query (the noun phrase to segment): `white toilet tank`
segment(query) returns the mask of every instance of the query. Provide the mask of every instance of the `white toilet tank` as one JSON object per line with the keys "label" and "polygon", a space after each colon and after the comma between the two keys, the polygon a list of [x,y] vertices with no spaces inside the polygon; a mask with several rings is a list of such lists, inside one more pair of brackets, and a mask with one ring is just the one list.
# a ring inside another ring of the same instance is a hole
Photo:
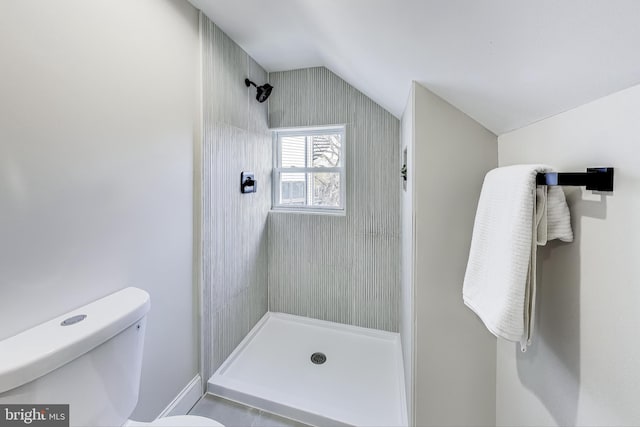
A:
{"label": "white toilet tank", "polygon": [[70,404],[70,426],[122,426],[127,420],[137,404],[140,379],[146,316],[150,306],[150,297],[146,291],[130,287],[93,302],[0,342],[0,404]]}

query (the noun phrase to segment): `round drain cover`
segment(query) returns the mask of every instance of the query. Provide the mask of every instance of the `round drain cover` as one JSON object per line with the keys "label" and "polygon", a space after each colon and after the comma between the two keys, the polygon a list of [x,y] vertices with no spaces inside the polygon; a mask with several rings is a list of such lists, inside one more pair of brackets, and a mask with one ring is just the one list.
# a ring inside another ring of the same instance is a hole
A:
{"label": "round drain cover", "polygon": [[317,364],[322,364],[326,362],[326,358],[327,359],[325,354],[320,352],[316,352],[311,355],[311,359],[312,363]]}

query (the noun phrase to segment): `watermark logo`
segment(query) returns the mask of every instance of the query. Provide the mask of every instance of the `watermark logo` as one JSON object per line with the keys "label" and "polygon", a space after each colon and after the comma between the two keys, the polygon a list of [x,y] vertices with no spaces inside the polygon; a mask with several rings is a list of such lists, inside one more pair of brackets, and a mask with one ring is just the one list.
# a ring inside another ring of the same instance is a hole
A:
{"label": "watermark logo", "polygon": [[0,427],[15,427],[19,426],[46,427],[69,427],[69,405],[65,404],[45,405],[34,405],[12,404],[10,405],[0,405]]}

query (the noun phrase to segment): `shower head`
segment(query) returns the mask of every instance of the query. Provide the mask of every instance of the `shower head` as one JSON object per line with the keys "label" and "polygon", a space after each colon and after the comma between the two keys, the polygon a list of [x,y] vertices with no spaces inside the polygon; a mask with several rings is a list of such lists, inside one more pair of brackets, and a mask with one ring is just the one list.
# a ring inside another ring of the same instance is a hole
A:
{"label": "shower head", "polygon": [[253,82],[246,78],[245,83],[247,87],[253,85],[257,90],[256,100],[261,103],[267,100],[270,95],[273,88],[274,87],[267,83],[261,86],[258,86]]}
{"label": "shower head", "polygon": [[267,99],[270,95],[273,88],[273,86],[272,86],[267,83],[266,82],[263,86],[257,87],[257,92],[256,99],[261,103],[267,100]]}

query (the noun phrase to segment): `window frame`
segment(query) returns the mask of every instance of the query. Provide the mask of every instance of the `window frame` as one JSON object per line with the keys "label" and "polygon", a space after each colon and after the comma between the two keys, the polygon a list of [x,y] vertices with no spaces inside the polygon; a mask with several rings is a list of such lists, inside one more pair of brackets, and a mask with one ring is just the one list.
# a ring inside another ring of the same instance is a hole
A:
{"label": "window frame", "polygon": [[[346,125],[331,125],[329,126],[322,126],[272,129],[273,153],[272,184],[272,211],[306,213],[342,215],[346,214],[346,151],[345,147],[346,141]],[[279,204],[281,184],[280,177],[280,173],[324,173],[339,173],[340,181],[340,205],[336,207],[327,206],[291,205],[287,205]],[[292,167],[284,168],[279,166],[281,163],[281,146],[280,141],[282,136],[291,137],[322,135],[328,134],[340,134],[341,141],[340,148],[340,166],[336,167]]]}

